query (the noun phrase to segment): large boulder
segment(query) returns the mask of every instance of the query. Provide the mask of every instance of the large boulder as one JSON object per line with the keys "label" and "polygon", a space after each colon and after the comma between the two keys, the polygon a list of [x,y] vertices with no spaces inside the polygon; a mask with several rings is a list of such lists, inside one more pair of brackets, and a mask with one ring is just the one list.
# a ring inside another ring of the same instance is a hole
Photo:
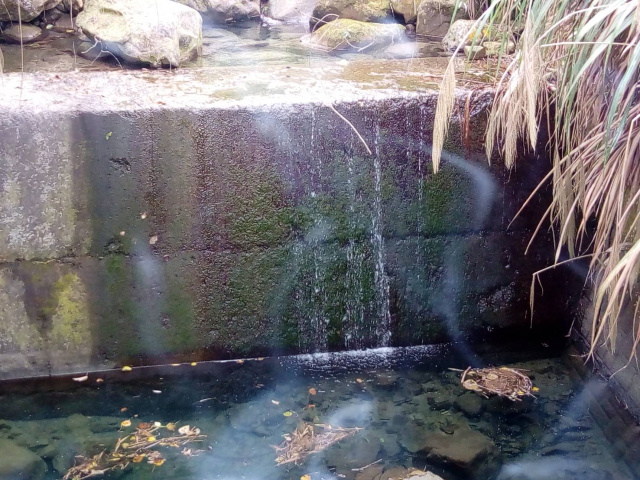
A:
{"label": "large boulder", "polygon": [[201,13],[202,15],[216,23],[228,23],[248,20],[260,16],[260,9],[259,0],[173,0],[179,3],[190,7]]}
{"label": "large boulder", "polygon": [[363,22],[347,19],[339,19],[323,25],[315,30],[310,34],[303,37],[302,42],[311,47],[329,51],[340,50],[348,50],[359,51],[380,48],[403,40],[405,27],[398,24],[383,24]]}
{"label": "large boulder", "polygon": [[265,7],[263,12],[266,17],[281,21],[288,23],[308,23],[310,20],[317,0],[269,0]]}
{"label": "large boulder", "polygon": [[390,0],[390,3],[392,11],[396,17],[401,17],[404,21],[405,24],[415,24],[417,20],[417,14],[418,10],[419,0]]}
{"label": "large boulder", "polygon": [[167,0],[88,0],[83,11],[78,15],[76,24],[93,40],[101,43],[103,49],[128,62],[147,64],[154,67],[166,66],[177,67],[183,62],[199,55],[202,47],[202,19],[200,14],[192,8]]}
{"label": "large boulder", "polygon": [[444,37],[447,33],[452,22],[459,19],[468,19],[467,3],[456,0],[422,0],[418,8],[417,17],[416,33],[419,35],[427,35],[431,36]]}
{"label": "large boulder", "polygon": [[346,19],[357,20],[363,22],[387,22],[393,18],[391,7],[389,0],[318,0],[312,16],[311,22],[312,26],[319,22],[329,22],[338,19]]}
{"label": "large boulder", "polygon": [[29,450],[19,446],[8,440],[0,439],[0,480],[42,480],[46,474],[47,466],[44,460]]}
{"label": "large boulder", "polygon": [[0,0],[0,21],[16,21],[29,22],[38,16],[44,11],[56,7],[63,0]]}

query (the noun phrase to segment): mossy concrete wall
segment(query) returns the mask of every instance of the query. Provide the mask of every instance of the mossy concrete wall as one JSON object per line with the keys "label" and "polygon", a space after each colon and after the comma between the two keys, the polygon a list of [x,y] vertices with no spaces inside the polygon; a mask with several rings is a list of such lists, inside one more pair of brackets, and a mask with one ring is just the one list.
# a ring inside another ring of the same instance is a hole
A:
{"label": "mossy concrete wall", "polygon": [[[569,302],[560,302],[571,279],[561,274],[546,278],[549,286],[532,322],[527,308],[531,273],[550,262],[548,245],[543,238],[526,257],[523,251],[545,203],[540,199],[507,230],[509,222],[547,168],[545,161],[531,155],[520,169],[506,173],[500,164],[490,167],[480,153],[490,91],[476,93],[465,129],[455,119],[440,173],[431,173],[430,143],[437,92],[398,74],[393,86],[368,83],[380,66],[373,66],[353,81],[349,69],[310,79],[306,70],[262,73],[240,71],[168,74],[115,72],[60,76],[4,77],[7,95],[0,101],[0,311],[0,378],[90,370],[128,363],[161,362],[176,358],[211,358],[442,342],[483,336],[492,331],[517,328],[531,335],[547,333],[568,317]],[[370,155],[351,126],[335,113],[334,108],[351,121],[371,151]],[[464,107],[468,92],[459,91],[460,104]],[[386,81],[397,73],[386,64]]]}

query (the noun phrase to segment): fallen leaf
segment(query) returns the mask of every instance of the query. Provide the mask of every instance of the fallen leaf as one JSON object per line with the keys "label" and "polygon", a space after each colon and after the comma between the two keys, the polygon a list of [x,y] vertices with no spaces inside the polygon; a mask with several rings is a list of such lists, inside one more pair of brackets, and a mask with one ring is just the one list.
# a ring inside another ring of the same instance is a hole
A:
{"label": "fallen leaf", "polygon": [[149,242],[150,245],[154,245],[156,244],[158,240],[158,236],[156,235],[150,237]]}
{"label": "fallen leaf", "polygon": [[113,133],[114,132],[109,131],[111,132],[109,132],[105,135],[105,139],[108,140],[110,139]]}
{"label": "fallen leaf", "polygon": [[540,389],[537,387],[532,387],[531,391],[532,390],[534,392],[538,392]]}
{"label": "fallen leaf", "polygon": [[147,436],[147,441],[150,442],[154,442],[156,441],[156,437],[154,436],[149,436],[148,438]]}
{"label": "fallen leaf", "polygon": [[197,364],[197,362],[191,362],[190,365],[192,366],[196,366]]}
{"label": "fallen leaf", "polygon": [[101,378],[97,378],[96,381],[96,383],[103,383],[104,381],[105,380]]}
{"label": "fallen leaf", "polygon": [[277,405],[281,404],[280,403],[279,401],[275,400],[271,400],[272,404]]}
{"label": "fallen leaf", "polygon": [[176,424],[174,423],[169,423],[166,425],[166,429],[170,431],[175,431],[176,427]]}
{"label": "fallen leaf", "polygon": [[120,236],[125,236],[126,234],[126,232],[125,231],[121,231],[119,232]]}
{"label": "fallen leaf", "polygon": [[362,384],[364,381],[362,379],[358,378],[356,380],[357,383]]}
{"label": "fallen leaf", "polygon": [[315,395],[317,394],[317,390],[314,388],[310,388],[308,391],[310,395]]}
{"label": "fallen leaf", "polygon": [[287,417],[291,417],[293,414],[293,412],[291,411],[285,411],[283,414],[283,416]]}
{"label": "fallen leaf", "polygon": [[78,382],[84,382],[89,379],[88,375],[84,375],[86,376],[76,377],[72,378],[73,381]]}
{"label": "fallen leaf", "polygon": [[264,359],[264,357],[258,357],[257,360],[259,361],[263,361]]}
{"label": "fallen leaf", "polygon": [[256,388],[260,389],[260,388],[264,387],[264,384],[258,383],[257,385],[256,383]]}
{"label": "fallen leaf", "polygon": [[151,391],[155,394],[160,394],[163,392],[160,390],[153,390]]}
{"label": "fallen leaf", "polygon": [[188,434],[190,430],[190,426],[188,425],[184,425],[186,426],[183,426],[178,429],[178,433],[182,435],[186,435]]}
{"label": "fallen leaf", "polygon": [[160,466],[164,464],[165,463],[165,459],[163,458],[158,458],[154,459],[153,462],[152,462],[154,466]]}
{"label": "fallen leaf", "polygon": [[241,359],[239,360],[237,360],[236,363],[241,364],[242,364],[246,361]]}
{"label": "fallen leaf", "polygon": [[160,422],[157,421],[153,423],[154,427],[159,428],[162,426]]}
{"label": "fallen leaf", "polygon": [[141,215],[141,219],[144,219],[142,220],[146,219],[147,215],[146,211],[145,213],[144,211]]}
{"label": "fallen leaf", "polygon": [[143,461],[145,457],[145,455],[140,454],[142,455],[137,455],[132,459],[133,463],[139,463]]}
{"label": "fallen leaf", "polygon": [[146,422],[140,422],[142,423],[138,424],[138,428],[141,430],[146,430],[150,428],[151,428],[151,424]]}
{"label": "fallen leaf", "polygon": [[132,367],[128,366],[123,366],[121,370],[124,372],[128,372],[132,371]]}
{"label": "fallen leaf", "polygon": [[125,420],[121,422],[121,426],[122,428],[131,426],[131,420]]}
{"label": "fallen leaf", "polygon": [[300,476],[300,480],[311,480],[311,476],[307,474]]}
{"label": "fallen leaf", "polygon": [[304,408],[311,409],[312,409],[316,407],[316,405],[314,404],[309,404]]}
{"label": "fallen leaf", "polygon": [[175,367],[179,367],[181,365],[178,363],[173,363],[175,364],[171,364],[171,366]]}
{"label": "fallen leaf", "polygon": [[120,410],[121,413],[123,413],[127,411],[129,409],[126,407],[122,407]]}

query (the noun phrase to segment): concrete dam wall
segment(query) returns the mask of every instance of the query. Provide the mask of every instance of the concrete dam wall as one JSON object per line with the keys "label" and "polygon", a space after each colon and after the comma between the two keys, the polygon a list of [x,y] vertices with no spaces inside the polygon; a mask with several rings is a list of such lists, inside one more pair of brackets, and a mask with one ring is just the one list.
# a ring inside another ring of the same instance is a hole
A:
{"label": "concrete dam wall", "polygon": [[533,321],[528,310],[531,274],[552,261],[544,233],[525,257],[524,250],[545,206],[543,196],[507,228],[547,168],[546,160],[530,155],[511,173],[498,164],[489,166],[482,154],[482,140],[492,91],[479,91],[468,104],[468,90],[457,91],[459,114],[454,118],[440,173],[432,174],[430,148],[438,86],[408,76],[389,61],[312,72],[308,69],[279,67],[263,73],[241,68],[174,72],[107,72],[21,75],[4,74],[0,125],[0,379],[102,369],[125,364],[157,363],[181,359],[220,358],[444,342],[480,338],[507,329],[543,336],[563,325],[573,304],[567,286],[575,278],[559,271],[545,277],[544,295],[538,297]]}

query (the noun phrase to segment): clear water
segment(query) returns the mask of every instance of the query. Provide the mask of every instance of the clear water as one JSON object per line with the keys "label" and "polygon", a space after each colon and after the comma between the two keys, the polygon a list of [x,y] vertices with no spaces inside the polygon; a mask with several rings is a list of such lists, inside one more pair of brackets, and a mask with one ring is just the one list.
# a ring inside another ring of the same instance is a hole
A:
{"label": "clear water", "polygon": [[[600,379],[583,380],[568,355],[539,360],[522,360],[530,354],[491,356],[485,362],[526,368],[539,390],[537,399],[518,403],[496,399],[480,399],[462,389],[458,373],[448,369],[468,366],[448,347],[419,347],[291,357],[135,369],[128,373],[113,371],[90,375],[87,381],[79,384],[65,378],[5,384],[0,395],[0,438],[8,438],[42,456],[50,467],[46,479],[61,478],[76,454],[91,455],[112,447],[116,440],[141,422],[177,422],[198,427],[207,437],[198,456],[187,458],[174,449],[165,448],[166,464],[154,468],[144,462],[108,474],[103,478],[146,479],[249,479],[256,480],[299,479],[305,474],[314,479],[401,479],[409,466],[432,471],[447,480],[472,478],[529,479],[623,479],[638,478],[616,448],[608,443],[595,417],[589,413],[594,401],[611,398]],[[275,466],[275,446],[302,421],[363,428],[357,434],[309,457],[302,465]],[[429,435],[449,445],[443,457],[420,451]],[[485,452],[478,452],[469,438],[481,439]],[[131,420],[134,426],[118,431],[123,420]],[[473,462],[464,464],[465,455],[475,456]]]}
{"label": "clear water", "polygon": [[[364,60],[387,57],[383,50],[354,52],[336,52],[328,53],[307,48],[299,39],[308,32],[305,25],[269,25],[256,21],[252,21],[225,26],[207,24],[203,25],[203,53],[198,59],[184,64],[182,68],[209,67],[254,67],[274,65],[319,67],[337,62]],[[33,43],[24,45],[23,53],[17,44],[1,44],[5,59],[4,72],[20,72],[23,65],[26,72],[52,71],[57,72],[78,70],[83,71],[140,68],[119,62],[107,54],[96,60],[95,56],[99,53],[99,48],[92,48],[92,42],[84,42],[74,35],[49,31],[43,39]],[[422,39],[419,44],[423,45],[422,56],[446,56],[439,42]]]}

